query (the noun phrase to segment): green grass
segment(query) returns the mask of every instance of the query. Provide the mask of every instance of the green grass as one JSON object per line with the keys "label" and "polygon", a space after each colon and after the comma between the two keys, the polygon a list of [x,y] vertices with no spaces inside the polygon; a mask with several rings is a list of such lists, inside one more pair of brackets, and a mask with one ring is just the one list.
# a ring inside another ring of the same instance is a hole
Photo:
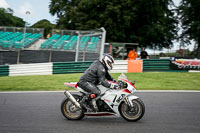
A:
{"label": "green grass", "polygon": [[[136,82],[135,86],[137,90],[200,90],[200,73],[186,73],[166,72],[146,72],[142,73],[126,73],[127,77],[131,80],[135,80]],[[45,91],[54,90],[60,90],[71,89],[69,88],[64,86],[63,83],[66,82],[77,82],[82,74],[57,74],[59,75],[31,76],[26,76],[0,77],[0,91],[24,91],[22,90],[30,91],[47,90]],[[116,79],[121,74],[117,73],[116,74],[112,73],[111,75]]]}

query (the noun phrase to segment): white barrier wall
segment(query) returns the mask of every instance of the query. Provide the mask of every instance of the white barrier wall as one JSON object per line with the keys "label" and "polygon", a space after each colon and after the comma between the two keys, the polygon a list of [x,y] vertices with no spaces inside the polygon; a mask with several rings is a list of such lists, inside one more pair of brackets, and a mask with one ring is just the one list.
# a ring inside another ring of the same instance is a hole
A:
{"label": "white barrier wall", "polygon": [[[9,76],[15,76],[32,75],[52,75],[53,73],[53,63],[36,63],[32,64],[21,64],[13,65],[9,65]],[[111,70],[111,73],[127,73],[128,65],[128,61],[126,60],[115,60],[115,64],[114,65],[113,70]]]}
{"label": "white barrier wall", "polygon": [[52,75],[53,67],[53,63],[36,63],[32,64],[23,64],[13,65],[9,65],[9,76],[13,76],[28,75]]}
{"label": "white barrier wall", "polygon": [[128,69],[128,61],[126,60],[115,60],[114,66],[112,70],[109,72],[114,73],[127,73]]}

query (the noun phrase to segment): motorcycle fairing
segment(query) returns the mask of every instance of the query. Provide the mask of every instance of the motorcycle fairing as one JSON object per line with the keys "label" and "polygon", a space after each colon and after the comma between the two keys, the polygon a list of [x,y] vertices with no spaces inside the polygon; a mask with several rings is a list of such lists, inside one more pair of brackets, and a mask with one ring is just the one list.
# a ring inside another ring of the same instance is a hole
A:
{"label": "motorcycle fairing", "polygon": [[[131,106],[132,104],[132,102],[130,102],[134,99],[137,99],[138,97],[133,95],[133,94],[127,91],[124,91],[124,89],[120,90],[110,90],[105,92],[105,93],[101,98],[101,100],[105,101],[106,104],[115,112],[117,116],[120,116],[119,109],[118,109],[120,104],[124,101],[125,102],[130,103]],[[100,91],[103,87],[102,86],[100,87],[99,85]],[[125,100],[128,99],[128,101]]]}

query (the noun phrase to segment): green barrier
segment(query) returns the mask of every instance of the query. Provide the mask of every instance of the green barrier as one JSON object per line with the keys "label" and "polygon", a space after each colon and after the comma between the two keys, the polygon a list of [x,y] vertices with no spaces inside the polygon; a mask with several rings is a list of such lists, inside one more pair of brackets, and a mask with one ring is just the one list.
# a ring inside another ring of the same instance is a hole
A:
{"label": "green barrier", "polygon": [[171,69],[170,64],[171,66],[171,61],[168,59],[144,59],[143,62],[143,72],[188,72],[184,70],[175,70]]}
{"label": "green barrier", "polygon": [[8,76],[9,74],[9,66],[7,65],[0,65],[0,76]]}
{"label": "green barrier", "polygon": [[143,60],[143,72],[152,71],[171,71],[170,66],[170,62],[172,62],[168,59],[145,59],[147,60]]}
{"label": "green barrier", "polygon": [[90,66],[92,62],[54,62],[53,65],[53,74],[58,74],[73,73],[82,73]]}

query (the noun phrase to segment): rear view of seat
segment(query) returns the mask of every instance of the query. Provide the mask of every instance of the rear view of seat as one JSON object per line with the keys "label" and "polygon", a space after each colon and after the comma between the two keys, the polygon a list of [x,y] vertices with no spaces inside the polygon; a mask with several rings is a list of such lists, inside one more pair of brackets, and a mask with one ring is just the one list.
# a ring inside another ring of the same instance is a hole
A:
{"label": "rear view of seat", "polygon": [[0,32],[0,46],[3,48],[19,48],[28,47],[28,46],[41,38],[41,34],[35,33],[34,34],[30,33],[25,33],[25,35],[21,32]]}
{"label": "rear view of seat", "polygon": [[43,43],[41,44],[40,48],[43,48],[41,49],[46,48],[50,48],[60,37],[60,35],[56,34],[55,34],[52,36],[47,40]]}
{"label": "rear view of seat", "polygon": [[69,39],[69,43],[68,41],[64,46],[64,50],[73,50],[75,48],[75,44],[77,44],[77,41],[78,37],[76,36],[72,36],[70,40]]}
{"label": "rear view of seat", "polygon": [[[21,34],[23,35],[19,37],[18,40],[20,42],[15,42],[15,46],[13,47],[18,48],[27,47],[38,40],[39,40],[40,37],[41,39],[41,34],[37,33],[31,34],[33,33],[26,33],[24,37],[24,34]],[[25,39],[23,38],[25,37]]]}
{"label": "rear view of seat", "polygon": [[54,49],[61,49],[63,46],[66,40],[68,40],[70,37],[70,35],[64,35],[57,41],[55,41],[57,42],[53,44],[52,47]]}
{"label": "rear view of seat", "polygon": [[97,47],[97,43],[98,44],[100,39],[98,38],[100,37],[92,37],[90,42],[89,42],[87,47],[87,51],[91,51],[92,52],[96,51]]}
{"label": "rear view of seat", "polygon": [[82,51],[86,48],[87,45],[90,38],[89,36],[85,36],[81,38],[80,43],[79,50]]}

